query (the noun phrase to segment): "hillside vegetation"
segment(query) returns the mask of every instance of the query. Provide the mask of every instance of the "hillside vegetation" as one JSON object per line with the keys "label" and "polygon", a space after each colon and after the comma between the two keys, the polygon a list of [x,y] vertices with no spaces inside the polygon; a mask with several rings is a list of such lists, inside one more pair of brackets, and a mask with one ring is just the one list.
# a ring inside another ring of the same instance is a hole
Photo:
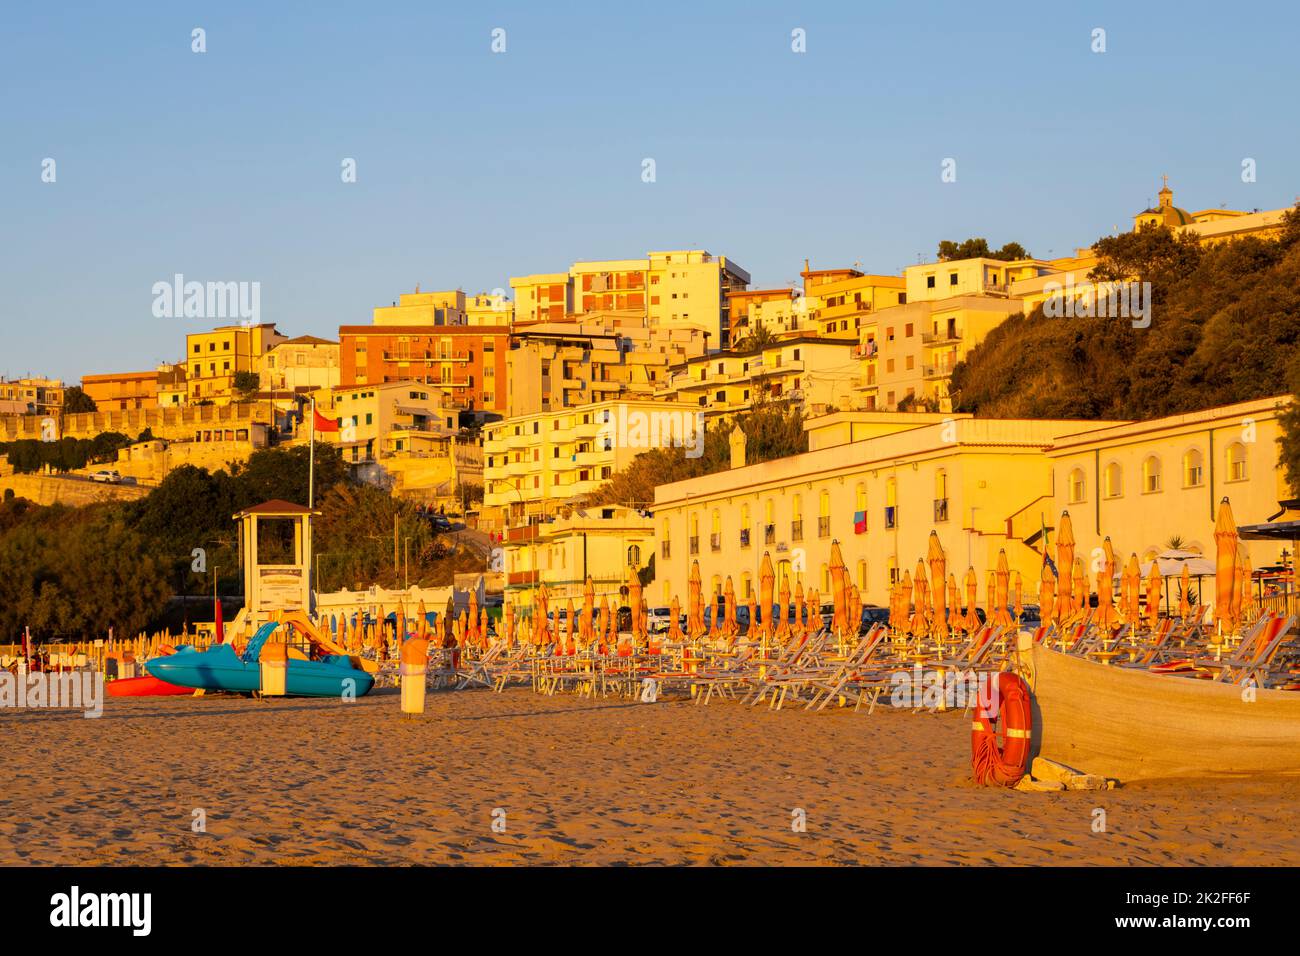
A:
{"label": "hillside vegetation", "polygon": [[[1162,227],[1103,238],[1093,245],[1100,261],[1089,277],[1099,280],[1137,279],[1150,284],[1150,327],[1138,328],[1127,318],[1052,318],[1041,307],[1003,322],[955,368],[952,378],[953,409],[993,417],[1149,419],[1300,390],[1300,210],[1289,211],[1277,240],[1242,239],[1206,247]],[[1286,435],[1280,450],[1292,484],[1300,488],[1300,413],[1291,410],[1284,418]]]}

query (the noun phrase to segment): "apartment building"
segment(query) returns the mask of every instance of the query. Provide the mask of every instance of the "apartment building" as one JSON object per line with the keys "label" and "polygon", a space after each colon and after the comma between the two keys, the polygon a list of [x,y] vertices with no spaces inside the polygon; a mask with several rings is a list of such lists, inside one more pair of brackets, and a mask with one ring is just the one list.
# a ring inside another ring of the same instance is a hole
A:
{"label": "apartment building", "polygon": [[504,532],[505,597],[518,608],[532,607],[539,586],[546,586],[551,610],[566,608],[569,601],[581,609],[587,578],[591,578],[597,604],[608,600],[612,608],[626,604],[625,587],[630,572],[637,573],[653,563],[655,538],[653,519],[642,512],[629,508],[609,506],[575,509],[550,521],[521,525]]}
{"label": "apartment building", "polygon": [[265,356],[261,377],[261,389],[289,393],[303,393],[333,388],[341,384],[340,347],[338,342],[308,335],[288,339],[273,347]]}
{"label": "apartment building", "polygon": [[669,368],[667,381],[659,394],[671,400],[696,407],[709,417],[724,417],[748,410],[763,402],[777,402],[797,406],[809,412],[836,408],[852,399],[858,376],[857,347],[854,342],[807,335],[778,340],[768,345],[747,350],[714,352],[681,362]]}
{"label": "apartment building", "polygon": [[691,447],[702,448],[703,434],[696,407],[670,401],[630,401],[616,400],[504,419],[484,428],[484,521],[491,526],[513,525],[550,517],[574,501],[593,492],[628,465],[638,455],[654,447],[663,447],[678,438]]}
{"label": "apartment building", "polygon": [[340,386],[345,387],[414,381],[443,392],[447,406],[482,418],[505,414],[508,407],[507,355],[511,332],[506,326],[483,326],[357,325],[339,327]]}
{"label": "apartment building", "polygon": [[0,411],[10,414],[56,414],[62,411],[65,395],[65,387],[61,380],[43,377],[25,377],[16,379],[0,378]]}
{"label": "apartment building", "polygon": [[185,348],[189,404],[202,402],[220,405],[228,404],[236,397],[235,378],[241,373],[259,373],[263,369],[265,356],[276,346],[289,338],[277,331],[274,322],[250,326],[235,325],[187,335]]}
{"label": "apartment building", "polygon": [[150,371],[94,374],[82,376],[81,389],[95,402],[98,409],[105,410],[158,407],[159,373],[157,369]]}

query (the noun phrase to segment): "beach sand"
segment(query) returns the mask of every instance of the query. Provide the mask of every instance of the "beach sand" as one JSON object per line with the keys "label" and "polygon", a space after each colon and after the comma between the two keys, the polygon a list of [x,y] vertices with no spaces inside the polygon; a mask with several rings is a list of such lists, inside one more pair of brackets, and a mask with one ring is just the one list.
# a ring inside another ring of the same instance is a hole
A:
{"label": "beach sand", "polygon": [[[721,864],[726,865],[897,864],[1300,864],[1300,778],[1145,782],[1110,791],[1034,794],[976,787],[969,778],[969,719],[958,713],[768,711],[725,701],[701,708],[682,700],[651,703],[538,696],[527,690],[432,692],[423,719],[401,720],[396,691],[378,691],[356,702],[228,697],[108,699],[102,719],[51,711],[0,711],[5,747],[0,809],[0,864],[575,864]],[[1106,833],[1093,832],[1095,808],[1105,809]],[[192,832],[195,809],[206,814],[206,833]],[[792,830],[796,809],[806,813],[806,832]]]}

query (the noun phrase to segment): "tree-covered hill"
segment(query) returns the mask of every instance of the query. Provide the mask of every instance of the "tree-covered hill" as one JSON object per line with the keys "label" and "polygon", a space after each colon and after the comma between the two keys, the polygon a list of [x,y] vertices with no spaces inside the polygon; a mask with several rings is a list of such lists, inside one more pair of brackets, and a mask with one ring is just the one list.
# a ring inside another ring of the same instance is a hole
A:
{"label": "tree-covered hill", "polygon": [[[1133,279],[1151,283],[1150,325],[1142,329],[1126,318],[1053,318],[1041,306],[1003,322],[953,370],[952,391],[955,410],[996,417],[1148,419],[1295,391],[1300,385],[1300,207],[1287,214],[1281,236],[1273,241],[1249,237],[1206,247],[1162,227],[1100,239],[1093,247],[1100,259],[1090,277],[1099,280]],[[1294,486],[1300,483],[1300,416],[1287,415],[1287,437],[1281,450]]]}

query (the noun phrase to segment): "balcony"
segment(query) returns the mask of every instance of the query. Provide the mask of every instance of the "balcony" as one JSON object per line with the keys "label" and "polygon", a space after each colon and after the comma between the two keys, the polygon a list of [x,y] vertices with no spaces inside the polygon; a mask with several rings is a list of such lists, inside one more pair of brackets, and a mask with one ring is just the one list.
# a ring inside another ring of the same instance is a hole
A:
{"label": "balcony", "polygon": [[764,543],[769,546],[775,544],[775,524],[768,524],[764,526]]}
{"label": "balcony", "polygon": [[699,536],[691,536],[689,539],[689,555],[699,555]]}
{"label": "balcony", "polygon": [[955,329],[946,329],[941,331],[923,332],[921,337],[923,345],[938,345],[961,342],[962,335]]}
{"label": "balcony", "polygon": [[750,547],[750,530],[746,528],[747,529],[741,529],[739,533],[740,545],[741,548],[746,548]]}
{"label": "balcony", "polygon": [[923,377],[928,380],[946,378],[950,377],[952,373],[953,365],[949,364],[943,364],[939,365],[923,365],[922,371]]}
{"label": "balcony", "polygon": [[818,534],[819,538],[825,538],[830,536],[830,516],[820,516],[818,519]]}
{"label": "balcony", "polygon": [[892,529],[896,528],[897,524],[898,513],[897,506],[886,506],[885,511],[885,529]]}
{"label": "balcony", "polygon": [[668,560],[671,556],[671,542],[668,540],[664,540],[661,544],[661,557]]}
{"label": "balcony", "polygon": [[933,500],[933,506],[934,522],[944,522],[948,520],[948,500],[947,497]]}
{"label": "balcony", "polygon": [[721,551],[721,533],[715,532],[710,534],[710,543],[711,551],[716,552]]}
{"label": "balcony", "polygon": [[795,542],[801,542],[803,539],[803,523],[801,519],[797,519],[791,521],[791,540]]}

